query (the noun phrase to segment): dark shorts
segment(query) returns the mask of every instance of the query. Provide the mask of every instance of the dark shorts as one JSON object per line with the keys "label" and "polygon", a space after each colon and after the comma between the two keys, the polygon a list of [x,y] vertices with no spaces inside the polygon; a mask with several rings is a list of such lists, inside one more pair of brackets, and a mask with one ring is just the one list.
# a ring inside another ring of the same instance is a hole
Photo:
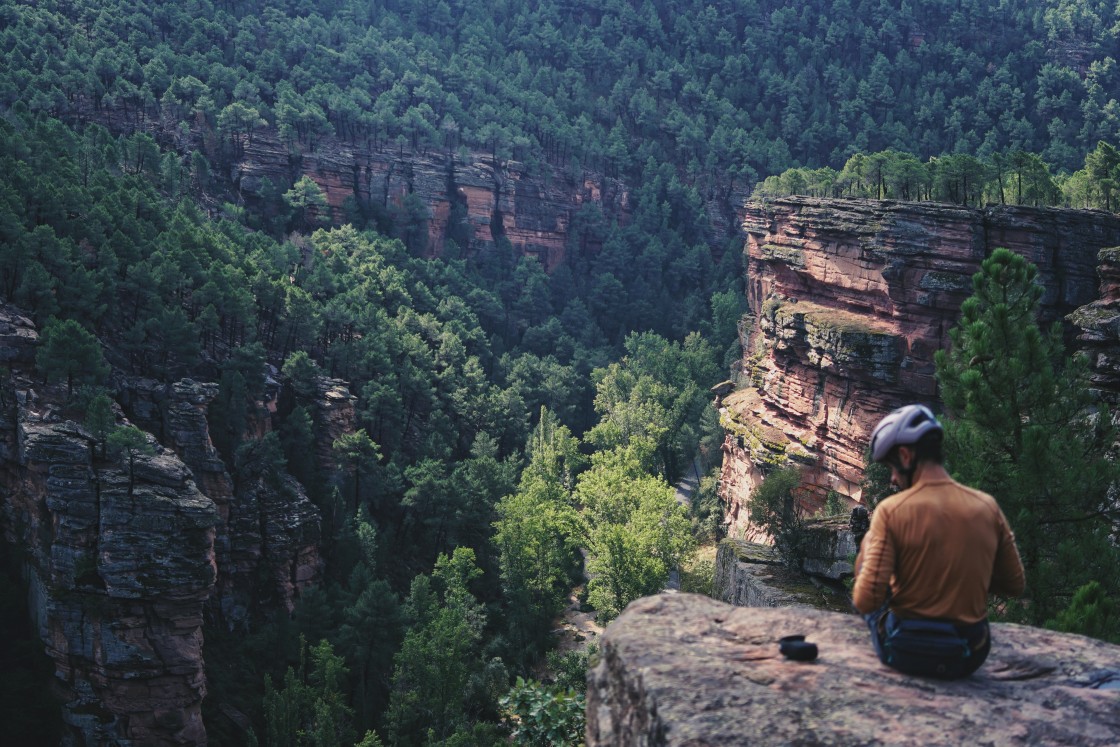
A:
{"label": "dark shorts", "polygon": [[970,625],[938,620],[902,620],[885,607],[863,616],[869,625],[874,651],[884,664],[907,674],[945,679],[954,679],[970,675],[982,665],[989,654],[991,645],[990,630],[987,619]]}

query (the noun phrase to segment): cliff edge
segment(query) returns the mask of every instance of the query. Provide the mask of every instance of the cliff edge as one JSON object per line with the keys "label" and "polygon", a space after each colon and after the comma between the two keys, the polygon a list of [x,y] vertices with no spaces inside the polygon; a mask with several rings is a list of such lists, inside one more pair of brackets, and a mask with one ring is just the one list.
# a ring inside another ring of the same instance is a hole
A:
{"label": "cliff edge", "polygon": [[[627,745],[849,745],[963,745],[1114,745],[1120,743],[1120,647],[1085,637],[1010,624],[993,624],[994,647],[985,666],[972,677],[954,683],[904,676],[881,665],[870,648],[866,626],[858,616],[800,608],[740,608],[694,594],[652,596],[635,601],[606,630],[600,642],[600,663],[589,673],[586,746]],[[799,663],[784,659],[778,651],[778,637],[802,633],[821,650],[815,663]]]}
{"label": "cliff edge", "polygon": [[865,447],[873,425],[893,408],[915,401],[936,405],[938,400],[934,353],[949,346],[949,332],[957,322],[961,304],[972,294],[971,277],[995,248],[1005,247],[1036,264],[1044,291],[1041,301],[1042,321],[1048,324],[1092,303],[1073,320],[1082,330],[1079,344],[1093,355],[1095,385],[1102,390],[1116,384],[1115,319],[1116,257],[1110,248],[1120,246],[1120,216],[1100,211],[1000,206],[976,209],[944,204],[791,197],[745,205],[746,300],[749,310],[740,326],[744,351],[737,390],[717,398],[726,438],[720,486],[733,536],[750,539],[758,536],[747,515],[748,497],[774,466],[797,465],[802,471],[807,515],[821,508],[831,490],[853,502],[861,502]]}

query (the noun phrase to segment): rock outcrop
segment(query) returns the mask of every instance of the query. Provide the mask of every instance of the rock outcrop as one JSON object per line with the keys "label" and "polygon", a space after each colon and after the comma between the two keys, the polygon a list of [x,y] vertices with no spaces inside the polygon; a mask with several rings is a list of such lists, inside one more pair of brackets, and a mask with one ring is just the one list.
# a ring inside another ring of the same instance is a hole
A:
{"label": "rock outcrop", "polygon": [[[1102,746],[1120,744],[1120,647],[1088,638],[1010,624],[993,624],[993,649],[986,664],[969,679],[947,682],[910,677],[882,666],[870,648],[867,628],[858,616],[799,608],[767,609],[731,607],[699,595],[679,594],[643,598],[632,603],[601,637],[599,662],[588,676],[587,747],[643,745],[854,745],[865,744],[910,745],[1012,744]],[[788,661],[779,654],[778,637],[800,633],[819,646],[819,659],[808,663]]]}
{"label": "rock outcrop", "polygon": [[292,611],[299,591],[320,579],[322,564],[319,552],[320,514],[298,482],[286,476],[258,476],[237,488],[211,441],[206,417],[208,407],[218,393],[218,385],[185,379],[174,384],[163,406],[168,442],[191,469],[204,493],[214,501],[220,516],[215,543],[219,574],[208,612],[212,619],[230,628],[246,624],[251,606],[262,601],[272,609]]}
{"label": "rock outcrop", "polygon": [[[239,471],[237,485],[211,442],[206,414],[219,386],[185,379],[171,384],[117,377],[115,384],[126,407],[112,406],[116,425],[135,425],[147,430],[146,444],[115,453],[78,421],[83,415],[68,406],[65,385],[43,386],[32,376],[37,333],[32,323],[9,307],[0,306],[0,538],[11,548],[29,588],[31,615],[55,671],[55,688],[62,701],[67,744],[200,745],[207,741],[200,708],[206,692],[202,628],[204,619],[232,628],[247,625],[250,608],[290,612],[300,590],[316,582],[321,574],[319,512],[296,479],[264,469]],[[320,394],[324,433],[336,435],[353,422],[353,403],[338,381],[327,381]],[[268,430],[273,391],[248,427],[256,435]]]}
{"label": "rock outcrop", "polygon": [[751,607],[807,607],[847,612],[851,609],[847,594],[837,585],[825,582],[784,565],[772,547],[728,538],[721,541],[717,550],[712,597],[736,606]]}
{"label": "rock outcrop", "polygon": [[[207,413],[220,388],[216,383],[183,379],[168,385],[151,379],[118,379],[116,388],[123,393],[121,401],[137,425],[152,433],[176,453],[190,469],[200,490],[215,503],[220,519],[216,529],[214,550],[219,571],[214,592],[207,606],[207,620],[230,629],[245,625],[253,606],[262,603],[269,608],[291,610],[300,590],[320,579],[322,568],[319,547],[321,516],[298,482],[288,479],[252,479],[249,484],[237,485],[211,440]],[[272,429],[271,414],[276,408],[280,385],[272,375],[267,375],[264,393],[247,420],[245,439],[260,438]],[[345,382],[330,380],[312,405],[328,413],[348,405],[352,412],[327,433],[326,454],[340,426],[353,425],[353,399],[345,389]]]}
{"label": "rock outcrop", "polygon": [[1098,271],[1100,278],[1099,299],[1076,310],[1068,319],[1078,328],[1077,346],[1089,356],[1092,385],[1102,398],[1114,407],[1120,403],[1120,247],[1112,247],[1101,250],[1098,256]]}
{"label": "rock outcrop", "polygon": [[[462,251],[492,249],[497,239],[504,236],[520,254],[536,256],[549,271],[564,261],[570,222],[583,205],[593,205],[607,215],[625,222],[630,211],[628,190],[620,181],[593,174],[574,176],[545,164],[531,170],[514,160],[497,162],[489,155],[471,154],[467,158],[443,152],[420,153],[371,147],[330,137],[317,144],[315,151],[292,155],[272,132],[260,132],[231,171],[231,180],[244,196],[252,199],[259,194],[265,179],[277,186],[293,183],[302,173],[312,177],[326,195],[333,223],[345,222],[344,204],[349,196],[361,204],[373,204],[386,211],[400,210],[407,195],[415,195],[427,215],[418,216],[427,237],[427,255],[440,255],[446,238],[457,233],[468,238],[471,246],[461,247]],[[452,208],[458,205],[462,212],[454,217]],[[453,218],[463,223],[452,227]],[[729,224],[724,230],[737,230]]]}
{"label": "rock outcrop", "polygon": [[330,474],[336,467],[337,458],[333,450],[333,443],[344,434],[354,433],[357,429],[357,417],[356,412],[357,398],[350,392],[346,380],[324,377],[317,377],[315,383],[316,392],[312,402],[307,403],[311,412],[316,435],[315,442],[315,463],[322,474]]}
{"label": "rock outcrop", "polygon": [[[537,257],[549,272],[563,262],[569,249],[594,254],[600,247],[596,244],[572,243],[569,234],[575,217],[585,205],[611,220],[626,224],[632,210],[629,187],[620,181],[591,171],[574,172],[545,163],[529,165],[480,153],[417,152],[395,146],[384,148],[328,137],[317,143],[315,151],[292,151],[271,130],[258,132],[230,173],[230,180],[244,198],[258,199],[265,179],[277,187],[292,183],[302,175],[310,175],[325,193],[334,223],[346,222],[346,198],[387,211],[402,211],[407,196],[414,195],[424,214],[411,216],[420,221],[427,238],[427,255],[439,255],[448,237],[465,238],[469,246],[459,247],[463,251],[484,252],[492,250],[499,237],[507,238],[517,253]],[[704,237],[713,248],[723,249],[729,238],[740,235],[738,206],[745,202],[746,187],[738,187],[708,196],[706,207],[712,233]]]}
{"label": "rock outcrop", "polygon": [[201,650],[203,609],[215,580],[214,531],[219,519],[214,503],[198,490],[187,467],[171,452],[149,443],[152,453],[101,459],[93,439],[76,423],[61,418],[33,389],[15,386],[16,399],[4,423],[14,428],[16,460],[4,463],[5,500],[0,506],[5,541],[21,548],[35,623],[55,668],[56,688],[64,700],[63,719],[77,743],[93,744],[126,742],[157,745],[196,745],[206,741],[200,708],[206,689]]}
{"label": "rock outcrop", "polygon": [[998,247],[1007,247],[1037,264],[1044,287],[1043,310],[1046,320],[1058,319],[1097,299],[1098,251],[1120,244],[1120,216],[1102,212],[1004,206],[974,209],[932,203],[786,198],[746,206],[747,297],[749,305],[740,389],[720,399],[721,418],[727,432],[721,485],[735,534],[746,536],[750,530],[745,508],[748,495],[773,465],[798,464],[805,471],[805,508],[810,512],[820,507],[831,489],[858,502],[867,437],[878,417],[910,401],[938,402],[932,354],[943,347],[982,260]]}

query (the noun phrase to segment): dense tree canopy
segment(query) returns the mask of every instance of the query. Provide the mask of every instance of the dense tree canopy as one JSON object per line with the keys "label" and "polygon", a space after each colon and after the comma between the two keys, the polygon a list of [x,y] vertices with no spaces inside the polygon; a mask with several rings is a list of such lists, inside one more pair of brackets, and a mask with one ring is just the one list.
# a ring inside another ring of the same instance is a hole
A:
{"label": "dense tree canopy", "polygon": [[[516,674],[530,676],[551,644],[552,621],[580,576],[582,546],[615,582],[609,596],[591,595],[614,615],[632,596],[658,589],[691,548],[690,522],[663,477],[678,474],[706,432],[699,417],[718,372],[717,355],[734,337],[736,271],[719,276],[680,236],[653,213],[643,219],[688,259],[692,280],[635,285],[626,267],[644,248],[639,227],[600,227],[613,243],[604,256],[587,259],[615,266],[631,303],[652,311],[655,296],[673,292],[692,316],[677,319],[671,309],[604,318],[613,334],[603,334],[596,316],[617,308],[618,298],[570,271],[548,276],[533,259],[510,263],[507,272],[471,259],[418,259],[401,241],[349,226],[313,230],[314,203],[284,241],[225,217],[210,219],[168,165],[185,163],[158,148],[136,160],[151,143],[145,134],[115,136],[97,123],[73,130],[57,120],[28,114],[0,120],[6,169],[0,174],[1,298],[24,307],[43,326],[36,366],[41,377],[71,398],[76,417],[86,422],[97,459],[115,459],[131,476],[154,441],[134,425],[118,426],[112,399],[132,376],[170,383],[186,376],[219,384],[208,412],[210,433],[239,493],[263,481],[282,492],[297,479],[320,510],[328,577],[322,587],[304,594],[289,625],[261,605],[254,608],[254,644],[224,645],[220,628],[211,637],[230,660],[214,666],[215,688],[250,713],[267,743],[284,742],[283,730],[298,727],[317,740],[352,740],[372,730],[401,743],[492,739],[499,721],[498,702]],[[596,520],[575,492],[591,451],[633,448],[646,456],[621,470],[592,470],[602,491],[637,484],[634,510]],[[341,389],[355,397],[355,427],[327,441],[320,407],[328,391]],[[270,664],[233,665],[267,640],[291,654]],[[446,657],[462,664],[463,703],[446,702]],[[651,558],[635,575],[612,550],[631,548]],[[716,335],[716,346],[695,333],[678,342],[660,336],[686,324]],[[666,172],[650,195],[688,192]],[[661,415],[632,433],[617,426],[649,411]],[[278,384],[277,410],[266,414],[257,403]],[[211,736],[217,745],[240,739],[218,727]],[[316,668],[329,667],[332,684],[324,690]],[[310,650],[321,661],[301,665],[299,651]],[[661,248],[658,261],[671,268],[674,254]]]}
{"label": "dense tree canopy", "polygon": [[839,171],[829,168],[793,168],[765,179],[756,186],[754,196],[761,199],[793,195],[824,197],[856,197],[913,201],[928,200],[966,205],[1010,204],[1115,210],[1117,187],[1120,182],[1120,156],[1115,147],[1102,140],[1085,155],[1083,168],[1071,173],[1058,173],[1037,154],[1024,151],[996,152],[982,159],[963,154],[932,157],[923,163],[911,154],[892,150],[867,155],[856,152]]}
{"label": "dense tree canopy", "polygon": [[313,148],[324,136],[422,150],[474,148],[500,158],[588,165],[607,173],[634,177],[651,157],[678,165],[689,182],[705,193],[794,166],[842,165],[853,153],[896,149],[916,153],[923,160],[946,152],[985,157],[1006,150],[1038,153],[1056,168],[1071,171],[1098,140],[1119,141],[1117,8],[1105,0],[1055,0],[1027,5],[922,0],[901,5],[874,0],[813,0],[793,5],[762,0],[729,3],[610,0],[600,3],[490,3],[333,0],[311,4],[289,0],[219,3],[202,0],[156,7],[142,0],[49,0],[9,4],[1,23],[8,74],[0,101],[49,115],[89,117],[113,108],[133,123],[158,122],[206,128],[235,155],[265,122],[296,147]]}
{"label": "dense tree canopy", "polygon": [[[38,375],[66,396],[99,452],[132,470],[155,441],[134,426],[116,424],[123,383],[141,376],[168,385],[186,376],[219,385],[207,414],[210,436],[240,492],[255,481],[300,482],[321,513],[326,579],[303,593],[291,618],[258,604],[237,641],[221,624],[206,631],[212,744],[245,743],[212,717],[219,697],[247,713],[264,744],[428,744],[486,744],[501,741],[499,703],[515,677],[536,672],[586,552],[592,576],[585,599],[608,619],[636,596],[658,590],[694,547],[692,524],[712,524],[677,502],[671,487],[714,438],[707,392],[734,359],[743,300],[739,246],[718,246],[712,225],[735,223],[736,201],[765,176],[758,192],[1116,208],[1120,193],[1117,6],[1103,0],[1052,0],[1029,7],[966,0],[889,3],[878,0],[514,2],[358,0],[153,3],[148,0],[12,0],[0,12],[0,295],[39,324]],[[389,207],[347,199],[345,225],[330,225],[325,194],[302,166],[332,139],[393,155],[402,165],[430,153],[518,162],[527,173],[595,171],[626,182],[628,215],[617,220],[588,203],[571,213],[564,264],[550,273],[496,230],[493,246],[474,247],[465,205],[450,182],[447,239],[440,259],[425,258],[429,208],[416,193]],[[1072,540],[1027,559],[1058,593],[1034,610],[1067,628],[1115,614],[1100,589],[1085,583],[1093,574],[1060,561],[1083,547]],[[229,175],[266,132],[288,152],[290,172],[246,202]],[[1036,516],[1041,508],[1089,522],[1102,492],[1071,506],[1025,490],[1015,516]],[[354,427],[329,435],[320,404],[345,393],[354,398]],[[1062,388],[1055,403],[984,425],[1046,422],[1082,401]],[[951,408],[989,397],[966,374],[944,379]],[[1027,393],[1053,384],[1042,367],[1018,389]],[[962,350],[990,339],[967,331],[956,340]],[[277,391],[275,412],[262,412],[258,402]]]}

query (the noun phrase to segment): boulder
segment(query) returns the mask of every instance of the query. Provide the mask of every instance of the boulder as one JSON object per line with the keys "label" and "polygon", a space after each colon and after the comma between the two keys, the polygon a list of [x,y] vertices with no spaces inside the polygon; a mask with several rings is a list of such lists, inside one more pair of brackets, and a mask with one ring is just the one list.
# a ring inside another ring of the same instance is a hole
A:
{"label": "boulder", "polygon": [[[970,678],[946,682],[902,675],[882,665],[871,650],[866,626],[859,616],[801,608],[740,608],[688,593],[643,598],[632,603],[606,630],[600,642],[600,661],[588,674],[586,745],[590,747],[633,745],[665,746],[808,745],[1059,745],[1103,746],[1120,744],[1120,647],[1085,637],[1010,624],[993,624],[993,649],[986,664]],[[779,652],[778,637],[800,633],[819,646],[819,659],[808,663],[786,660]]]}

